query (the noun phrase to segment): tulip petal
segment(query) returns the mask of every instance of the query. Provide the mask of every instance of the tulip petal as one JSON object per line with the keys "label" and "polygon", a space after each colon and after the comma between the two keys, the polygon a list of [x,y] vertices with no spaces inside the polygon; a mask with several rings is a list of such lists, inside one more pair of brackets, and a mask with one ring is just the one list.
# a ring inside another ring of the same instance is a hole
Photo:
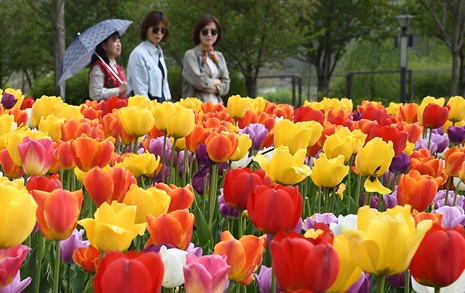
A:
{"label": "tulip petal", "polygon": [[365,180],[364,187],[367,192],[377,192],[382,195],[391,193],[392,191],[388,188],[384,187],[378,179],[377,177],[370,176]]}

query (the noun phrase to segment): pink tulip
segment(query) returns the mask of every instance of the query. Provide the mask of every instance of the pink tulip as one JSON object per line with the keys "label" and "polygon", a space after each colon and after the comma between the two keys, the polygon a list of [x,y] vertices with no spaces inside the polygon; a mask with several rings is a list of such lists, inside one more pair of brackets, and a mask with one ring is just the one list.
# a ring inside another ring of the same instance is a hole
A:
{"label": "pink tulip", "polygon": [[21,158],[22,164],[24,171],[27,175],[34,175],[41,176],[46,174],[49,168],[53,161],[55,151],[53,147],[53,141],[48,138],[39,139],[35,140],[28,137],[24,137],[23,143],[18,144],[18,150]]}
{"label": "pink tulip", "polygon": [[184,285],[187,292],[205,292],[220,293],[224,292],[227,284],[230,267],[227,263],[224,257],[217,255],[208,255],[198,258],[194,255],[190,254],[187,257],[187,262],[184,268],[184,275],[185,281]]}
{"label": "pink tulip", "polygon": [[19,245],[6,249],[0,249],[0,288],[6,286],[12,282],[23,263],[27,253],[32,249],[27,246],[23,245]]}

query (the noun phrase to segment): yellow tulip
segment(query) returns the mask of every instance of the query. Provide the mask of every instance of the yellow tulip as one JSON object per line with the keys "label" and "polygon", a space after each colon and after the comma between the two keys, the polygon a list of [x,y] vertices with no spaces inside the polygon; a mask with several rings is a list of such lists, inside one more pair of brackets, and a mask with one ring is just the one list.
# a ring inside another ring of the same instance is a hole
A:
{"label": "yellow tulip", "polygon": [[38,127],[41,118],[49,115],[57,113],[59,109],[63,106],[64,103],[60,97],[52,96],[45,96],[45,95],[35,101],[32,107],[31,113],[32,119],[32,124],[36,127]]}
{"label": "yellow tulip", "polygon": [[457,122],[462,121],[465,117],[465,99],[461,96],[452,96],[446,104],[450,106],[448,120],[452,121],[453,122]]}
{"label": "yellow tulip", "polygon": [[251,104],[249,99],[245,98],[243,98],[239,95],[233,95],[228,98],[227,106],[228,112],[230,117],[234,118],[236,120],[244,117],[247,110],[252,109]]}
{"label": "yellow tulip", "polygon": [[155,155],[146,152],[142,154],[131,154],[127,157],[121,162],[114,165],[116,166],[124,168],[128,170],[136,177],[143,175],[150,177],[154,176],[154,174],[159,165],[160,161],[160,157],[155,158]]}
{"label": "yellow tulip", "polygon": [[402,104],[400,103],[390,102],[388,107],[386,109],[386,113],[393,116],[398,116],[396,115],[400,114],[400,107]]}
{"label": "yellow tulip", "polygon": [[13,129],[14,120],[14,116],[12,115],[4,114],[0,116],[0,135],[11,133]]}
{"label": "yellow tulip", "polygon": [[339,257],[340,265],[340,269],[338,273],[337,277],[335,281],[327,291],[328,292],[346,292],[354,283],[358,281],[361,276],[363,272],[361,268],[357,266],[357,265],[352,257],[351,252],[349,248],[349,242],[343,235],[339,235],[334,238],[333,246],[337,253]]}
{"label": "yellow tulip", "polygon": [[65,119],[63,118],[58,118],[57,116],[53,115],[49,115],[47,116],[42,118],[39,123],[38,128],[41,131],[45,133],[50,136],[53,141],[56,142],[60,139],[62,135],[61,131],[61,127],[65,121]]}
{"label": "yellow tulip", "polygon": [[375,137],[366,144],[356,155],[355,162],[357,173],[363,176],[368,177],[364,184],[365,190],[368,192],[377,192],[381,194],[387,194],[391,192],[391,190],[385,187],[379,182],[378,177],[383,175],[388,169],[395,154],[392,143],[391,141],[385,142],[379,137]]}
{"label": "yellow tulip", "polygon": [[357,229],[351,229],[343,228],[342,233],[349,243],[349,247],[354,261],[363,271],[379,276],[383,276],[397,274],[403,272],[408,268],[409,264],[425,234],[432,227],[432,220],[427,220],[421,221],[415,228],[415,222],[411,214],[411,205],[397,206],[384,212],[379,212],[372,209],[368,206],[359,208]]}
{"label": "yellow tulip", "polygon": [[163,104],[158,104],[152,109],[153,117],[155,117],[155,119],[154,124],[156,128],[165,133],[167,132],[167,130],[168,120],[172,118],[170,116],[171,108],[175,105],[171,103],[161,103]]}
{"label": "yellow tulip", "polygon": [[304,101],[304,105],[302,106],[307,106],[313,109],[314,110],[323,110],[325,109],[325,105],[323,103],[319,102],[314,102]]}
{"label": "yellow tulip", "polygon": [[191,133],[194,128],[195,124],[195,115],[193,110],[185,107],[179,104],[173,104],[169,111],[166,124],[168,129],[166,130],[168,135],[174,138],[182,138],[187,136]]}
{"label": "yellow tulip", "polygon": [[[175,150],[178,151],[186,150],[187,149],[186,145],[186,141],[185,138],[178,138],[180,139],[176,139]],[[173,145],[174,143],[174,138],[170,137],[170,141]]]}
{"label": "yellow tulip", "polygon": [[329,159],[335,158],[339,156],[339,155],[343,155],[345,162],[349,161],[354,151],[356,140],[354,136],[347,127],[339,127],[335,129],[335,133],[327,137],[325,141],[323,146],[323,150]]}
{"label": "yellow tulip", "polygon": [[265,172],[274,182],[285,185],[291,185],[296,184],[308,177],[312,172],[308,165],[304,164],[306,153],[306,149],[299,149],[293,156],[289,151],[288,146],[282,146],[274,149],[273,154],[269,162],[265,155],[259,154],[254,157],[254,161],[258,162],[261,167]]}
{"label": "yellow tulip", "polygon": [[427,105],[432,103],[435,104],[442,106],[440,107],[444,106],[445,100],[444,98],[439,98],[437,99],[431,96],[424,97],[418,109],[417,118],[418,118],[418,122],[423,125],[423,118],[422,120],[424,110]]}
{"label": "yellow tulip", "polygon": [[31,233],[36,223],[36,212],[38,205],[19,179],[11,182],[5,177],[0,178],[0,192],[1,196],[0,205],[0,249],[9,248],[21,244]]}
{"label": "yellow tulip", "polygon": [[179,102],[179,104],[185,107],[193,110],[197,113],[201,112],[202,110],[202,101],[196,98],[184,98],[186,99],[181,99]]}
{"label": "yellow tulip", "polygon": [[122,107],[119,111],[118,117],[122,123],[124,129],[128,134],[137,138],[145,135],[153,128],[154,124],[154,118],[150,109],[133,106],[131,107]]}
{"label": "yellow tulip", "polygon": [[146,223],[138,224],[135,223],[137,206],[128,206],[125,204],[114,201],[109,205],[106,201],[98,208],[94,215],[94,218],[86,218],[79,221],[77,223],[85,228],[87,238],[90,240],[91,245],[102,251],[110,250],[111,251],[124,251],[128,249],[133,239],[138,235],[143,235],[146,228]]}
{"label": "yellow tulip", "polygon": [[145,189],[139,187],[135,184],[132,184],[130,188],[127,192],[123,201],[123,203],[129,206],[131,205],[137,207],[136,218],[135,223],[138,224],[143,223],[147,223],[146,216],[148,214],[155,216],[155,217],[167,213],[171,200],[171,198],[166,191],[152,187]]}
{"label": "yellow tulip", "polygon": [[230,159],[230,161],[238,161],[245,157],[248,153],[249,150],[252,146],[252,141],[248,135],[247,134],[243,134],[239,136],[238,137],[238,146],[236,149],[236,151]]}
{"label": "yellow tulip", "polygon": [[266,100],[262,97],[257,97],[254,99],[249,98],[250,100],[251,105],[251,109],[248,109],[256,113],[263,112],[265,108],[266,104]]}
{"label": "yellow tulip", "polygon": [[151,109],[155,106],[150,102],[152,101],[148,99],[144,96],[138,95],[134,95],[136,96],[133,96],[128,99],[128,103],[127,107],[131,107],[134,106],[140,108],[144,108]]}
{"label": "yellow tulip", "polygon": [[326,98],[325,96],[321,102],[325,110],[325,113],[327,113],[329,109],[333,108],[334,109],[342,109],[346,111],[351,112],[353,108],[353,104],[352,100],[345,98],[340,99],[334,98]]}
{"label": "yellow tulip", "polygon": [[344,156],[340,155],[336,158],[328,159],[324,153],[320,153],[319,158],[315,160],[312,172],[310,176],[314,184],[320,187],[334,187],[341,183],[341,182],[348,173],[350,168],[344,164]]}
{"label": "yellow tulip", "polygon": [[356,154],[364,145],[366,140],[367,134],[363,133],[362,131],[358,129],[354,129],[352,132],[352,136],[353,135],[355,139],[355,143],[353,153]]}
{"label": "yellow tulip", "polygon": [[66,120],[79,120],[83,118],[84,118],[84,116],[81,112],[82,105],[77,106],[64,103],[60,109],[56,112],[56,116],[59,118],[63,118]]}
{"label": "yellow tulip", "polygon": [[284,119],[277,122],[274,127],[274,147],[287,146],[291,154],[294,154],[298,150],[303,148],[306,149],[306,148],[314,145],[319,139],[323,130],[323,128],[321,124],[315,121],[309,121],[293,123],[293,122],[287,119]]}

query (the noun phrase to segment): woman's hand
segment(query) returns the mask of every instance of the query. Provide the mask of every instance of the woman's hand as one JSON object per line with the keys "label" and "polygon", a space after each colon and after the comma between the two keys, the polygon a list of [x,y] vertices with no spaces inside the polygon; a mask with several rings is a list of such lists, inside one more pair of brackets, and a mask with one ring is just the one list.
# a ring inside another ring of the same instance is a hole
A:
{"label": "woman's hand", "polygon": [[118,89],[120,94],[128,92],[127,91],[127,83],[125,82],[119,86]]}

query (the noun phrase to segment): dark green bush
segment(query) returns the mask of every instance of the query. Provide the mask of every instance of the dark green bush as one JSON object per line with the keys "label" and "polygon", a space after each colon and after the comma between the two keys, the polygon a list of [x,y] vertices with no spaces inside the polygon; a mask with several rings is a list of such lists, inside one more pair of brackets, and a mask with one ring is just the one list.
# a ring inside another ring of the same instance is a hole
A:
{"label": "dark green bush", "polygon": [[424,97],[428,96],[432,96],[437,98],[442,97],[449,97],[451,78],[451,74],[443,72],[436,72],[434,73],[414,73],[413,80],[413,101],[421,101]]}

